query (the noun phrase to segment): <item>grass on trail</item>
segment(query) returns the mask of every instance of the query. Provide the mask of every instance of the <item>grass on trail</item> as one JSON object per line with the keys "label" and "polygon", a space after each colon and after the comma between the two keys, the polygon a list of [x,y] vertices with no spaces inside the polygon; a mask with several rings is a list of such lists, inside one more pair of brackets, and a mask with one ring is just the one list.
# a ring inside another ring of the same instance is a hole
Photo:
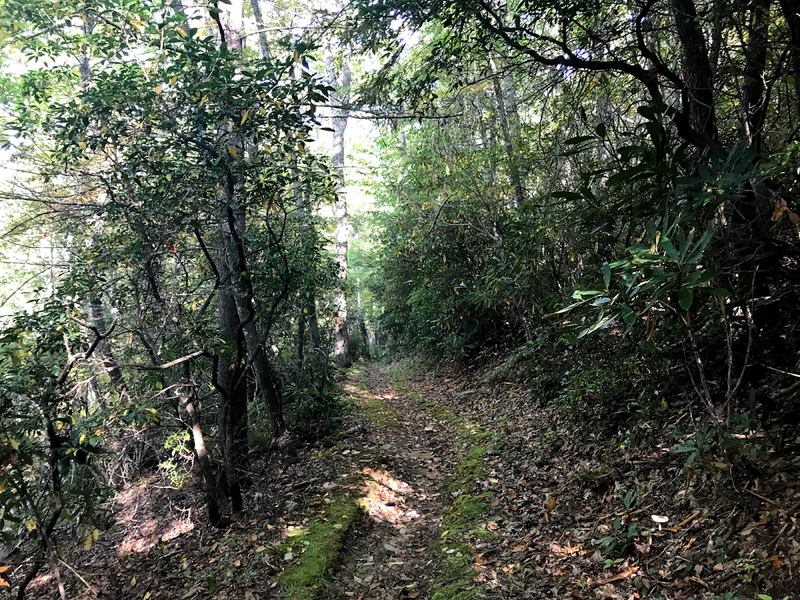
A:
{"label": "grass on trail", "polygon": [[300,535],[291,537],[279,547],[281,553],[291,552],[300,557],[300,562],[285,570],[278,578],[284,589],[283,597],[287,600],[313,600],[322,590],[327,576],[338,562],[343,540],[348,529],[358,515],[360,510],[355,499],[343,496],[333,498],[326,519],[318,518],[309,523]]}
{"label": "grass on trail", "polygon": [[[288,568],[278,578],[283,587],[283,599],[288,600],[311,600],[321,597],[328,576],[339,561],[344,537],[348,529],[361,510],[357,499],[339,495],[333,498],[326,517],[319,517],[308,524],[300,534],[288,538],[277,550],[281,557],[289,552],[299,557],[299,563]],[[366,384],[364,370],[354,366],[350,371],[353,389],[346,389],[345,401],[355,406],[359,414],[372,422],[376,428],[402,428],[395,412],[386,406],[380,399],[370,392]],[[322,452],[323,454],[336,453],[345,448],[357,448],[346,444],[341,444]],[[337,439],[335,434],[331,439]]]}

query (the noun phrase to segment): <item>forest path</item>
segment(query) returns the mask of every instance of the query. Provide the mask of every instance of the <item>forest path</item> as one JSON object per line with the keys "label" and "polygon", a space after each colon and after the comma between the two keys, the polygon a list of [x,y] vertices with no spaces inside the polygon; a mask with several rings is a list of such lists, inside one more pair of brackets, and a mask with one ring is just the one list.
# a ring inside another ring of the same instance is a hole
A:
{"label": "forest path", "polygon": [[456,442],[457,435],[454,429],[420,408],[418,403],[394,389],[381,371],[370,365],[354,368],[342,384],[344,394],[354,408],[350,418],[358,422],[347,431],[356,430],[343,440],[348,447],[339,446],[341,454],[350,456],[349,467],[340,477],[356,484],[348,487],[358,491],[365,517],[351,527],[340,558],[340,567],[319,597],[335,599],[381,599],[430,598],[435,584],[437,562],[427,550],[439,538],[442,512],[449,501],[443,484],[452,474],[453,464],[445,458]]}

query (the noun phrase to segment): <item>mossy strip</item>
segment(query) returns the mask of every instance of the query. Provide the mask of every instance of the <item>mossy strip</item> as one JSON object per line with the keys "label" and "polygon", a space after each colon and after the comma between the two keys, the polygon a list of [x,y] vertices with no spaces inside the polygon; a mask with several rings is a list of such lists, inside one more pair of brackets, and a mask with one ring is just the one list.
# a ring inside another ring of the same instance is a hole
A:
{"label": "mossy strip", "polygon": [[355,406],[358,413],[373,423],[373,425],[379,428],[401,428],[402,424],[398,419],[396,413],[384,403],[381,399],[370,392],[364,380],[364,371],[357,369],[349,370],[355,390],[348,393],[347,400]]}
{"label": "mossy strip", "polygon": [[300,563],[294,564],[277,577],[283,587],[282,597],[286,600],[313,600],[322,591],[327,577],[339,561],[343,540],[347,531],[356,518],[360,510],[355,499],[344,496],[334,498],[327,512],[327,518],[318,518],[310,522],[300,535],[293,536],[281,547],[280,551],[298,553]]}
{"label": "mossy strip", "polygon": [[451,505],[444,510],[441,537],[428,549],[442,559],[441,574],[432,587],[432,600],[478,600],[486,597],[485,591],[475,584],[476,569],[473,564],[474,540],[479,539],[488,540],[498,535],[489,525],[500,518],[492,504],[494,494],[490,491],[476,492],[470,482],[487,477],[485,461],[488,450],[495,445],[504,443],[503,436],[483,429],[477,424],[461,419],[451,410],[440,407],[433,401],[418,394],[409,387],[409,374],[400,367],[386,370],[391,385],[416,402],[424,410],[439,420],[447,422],[459,435],[459,441],[470,449],[460,457],[454,474],[447,483],[447,490],[452,493],[460,492]]}

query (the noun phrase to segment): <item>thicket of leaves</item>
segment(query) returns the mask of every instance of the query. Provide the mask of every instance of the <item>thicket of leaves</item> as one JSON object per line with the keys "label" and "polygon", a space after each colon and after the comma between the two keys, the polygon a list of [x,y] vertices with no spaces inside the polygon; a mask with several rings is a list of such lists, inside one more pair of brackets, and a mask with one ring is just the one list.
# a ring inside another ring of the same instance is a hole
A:
{"label": "thicket of leaves", "polygon": [[[439,2],[422,11],[412,3],[388,2],[363,5],[363,41],[390,50],[394,59],[373,81],[394,106],[421,111],[418,123],[401,125],[379,147],[388,174],[379,195],[385,200],[383,274],[372,283],[388,304],[383,321],[403,343],[449,357],[477,355],[499,341],[536,343],[541,327],[573,344],[595,331],[631,336],[640,352],[685,359],[692,386],[715,420],[729,423],[732,403],[747,403],[752,394],[770,408],[777,400],[767,381],[768,368],[795,369],[797,309],[798,182],[796,16],[788,3],[741,3],[724,7],[711,3],[646,2],[635,7],[594,9],[572,3]],[[419,45],[411,48],[390,22],[399,18],[418,34]],[[426,53],[443,58],[431,68],[422,68],[417,57]],[[706,77],[710,88],[697,89],[697,77]],[[522,179],[522,199],[515,189],[515,178]]]}
{"label": "thicket of leaves", "polygon": [[[277,389],[293,381],[284,398],[303,419],[331,407],[329,375],[319,373],[313,383],[294,369],[295,321],[311,292],[321,299],[320,320],[330,319],[324,300],[336,285],[335,268],[326,251],[325,225],[314,212],[334,198],[326,164],[309,150],[318,112],[330,89],[309,70],[309,46],[288,38],[275,45],[268,60],[236,52],[194,28],[185,15],[170,5],[130,2],[54,3],[39,11],[38,3],[5,3],[2,18],[5,35],[15,40],[30,65],[41,65],[24,73],[10,98],[6,149],[13,154],[22,176],[5,196],[21,208],[7,223],[3,253],[16,258],[27,248],[52,247],[51,261],[44,271],[32,269],[15,277],[29,282],[23,308],[5,319],[0,340],[0,534],[9,542],[27,529],[40,537],[39,552],[52,552],[50,537],[56,525],[70,519],[90,546],[103,522],[95,509],[119,483],[118,466],[138,453],[119,433],[161,423],[168,425],[147,462],[151,468],[159,464],[159,446],[171,429],[170,448],[192,451],[189,429],[195,416],[214,451],[219,364],[226,361],[240,378],[249,379],[252,356],[241,334],[225,341],[217,316],[219,294],[251,292],[258,339],[276,374]],[[222,270],[232,250],[223,232],[234,216],[241,221],[238,269]]]}

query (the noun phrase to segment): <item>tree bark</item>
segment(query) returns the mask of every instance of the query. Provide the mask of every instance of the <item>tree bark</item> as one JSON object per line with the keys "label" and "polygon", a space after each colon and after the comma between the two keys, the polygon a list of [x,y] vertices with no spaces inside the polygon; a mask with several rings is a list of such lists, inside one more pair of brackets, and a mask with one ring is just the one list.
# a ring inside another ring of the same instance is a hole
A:
{"label": "tree bark", "polygon": [[[247,410],[248,398],[247,379],[241,376],[244,353],[239,331],[240,321],[234,295],[230,266],[224,244],[219,248],[217,261],[219,277],[222,283],[218,292],[218,318],[220,338],[226,343],[219,357],[218,383],[223,390],[218,392],[219,401],[218,424],[219,447],[222,451],[223,461],[227,463],[229,449],[233,454],[231,460],[239,470],[246,471],[248,467],[247,448],[248,425]],[[233,437],[229,444],[228,435],[232,430]]]}
{"label": "tree bark", "polygon": [[253,11],[257,29],[260,49],[262,58],[266,59],[270,57],[269,47],[267,41],[266,34],[264,30],[264,25],[263,18],[260,6],[260,0],[251,0],[251,6]]}
{"label": "tree bark", "polygon": [[[321,390],[324,382],[324,358],[321,352],[318,319],[316,309],[316,300],[312,282],[302,298],[298,323],[296,358],[296,369],[299,375],[303,374],[306,337],[309,343],[310,361],[310,381]],[[311,245],[316,243],[307,195],[304,196],[300,181],[295,171],[293,174],[293,193],[295,204],[299,217],[299,225],[301,240],[304,245]]]}
{"label": "tree bark", "polygon": [[769,0],[756,0],[751,7],[751,19],[744,73],[744,83],[742,91],[742,107],[744,114],[745,133],[750,144],[755,147],[759,156],[762,150],[762,131],[766,115],[765,88],[764,74],[766,67],[769,19]]}
{"label": "tree bark", "polygon": [[713,74],[702,28],[699,21],[693,0],[670,0],[681,48],[683,75],[686,86],[687,104],[684,108],[694,129],[705,134],[709,140],[714,141],[718,139],[715,110]]}
{"label": "tree bark", "polygon": [[349,90],[351,79],[350,65],[347,56],[343,56],[341,73],[337,74],[332,51],[329,47],[326,59],[326,68],[330,82],[334,90],[329,97],[333,106],[331,116],[333,132],[332,166],[337,198],[335,203],[336,225],[336,233],[335,252],[339,270],[340,285],[335,294],[334,301],[337,315],[334,321],[335,344],[334,357],[339,367],[346,368],[352,364],[349,345],[346,290],[348,261],[349,221],[345,185],[344,165],[345,155],[345,132],[348,121],[348,112],[343,106],[349,102]]}
{"label": "tree bark", "polygon": [[798,111],[800,111],[800,9],[797,4],[796,0],[780,0],[780,5],[788,26],[790,35],[790,47],[792,62],[792,74],[794,78],[794,84],[796,96],[795,101]]}
{"label": "tree bark", "polygon": [[502,83],[494,59],[490,58],[489,60],[492,71],[492,79],[503,138],[507,159],[509,176],[514,192],[514,203],[515,208],[521,207],[524,201],[524,192],[517,160],[515,155],[514,142],[509,121]]}
{"label": "tree bark", "polygon": [[269,363],[264,343],[257,329],[257,319],[253,301],[253,289],[246,261],[246,254],[244,245],[245,215],[243,207],[235,210],[227,206],[227,220],[222,233],[222,241],[228,253],[228,259],[232,267],[232,276],[235,286],[235,302],[240,323],[239,327],[243,335],[249,357],[249,361],[260,393],[265,403],[269,417],[273,439],[279,437],[284,431],[282,408],[282,396],[275,373]]}
{"label": "tree bark", "polygon": [[[113,385],[119,390],[124,389],[124,381],[122,373],[116,362],[113,352],[107,339],[103,338],[99,343],[97,349],[103,365],[110,378]],[[102,301],[98,296],[91,300],[91,316],[94,326],[100,331],[106,331],[107,327],[104,319]]]}
{"label": "tree bark", "polygon": [[205,497],[209,520],[215,527],[220,525],[222,521],[217,496],[217,482],[214,469],[209,458],[199,417],[190,388],[182,386],[181,395],[191,429],[194,451],[204,479]]}

